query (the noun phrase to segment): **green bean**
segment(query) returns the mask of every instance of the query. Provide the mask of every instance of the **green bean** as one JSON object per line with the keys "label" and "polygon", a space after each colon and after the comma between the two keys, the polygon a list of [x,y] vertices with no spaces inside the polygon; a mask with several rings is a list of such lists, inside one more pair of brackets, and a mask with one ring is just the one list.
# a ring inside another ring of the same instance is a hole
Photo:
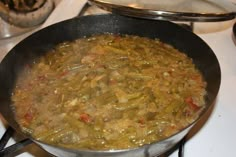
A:
{"label": "green bean", "polygon": [[145,96],[143,95],[135,99],[131,99],[131,100],[125,103],[118,103],[113,107],[116,109],[121,111],[133,109],[138,108],[144,103],[146,103],[146,100],[149,99]]}
{"label": "green bean", "polygon": [[167,107],[166,105],[165,112],[169,114],[174,112],[174,111],[178,110],[178,109],[180,106],[181,102],[178,101],[170,103]]}
{"label": "green bean", "polygon": [[57,128],[49,130],[42,132],[38,133],[34,135],[37,139],[38,140],[44,140],[48,138],[49,136],[49,138],[54,136],[64,129],[65,128]]}
{"label": "green bean", "polygon": [[78,120],[76,120],[72,117],[68,115],[65,115],[64,120],[65,118],[65,120],[70,126],[71,127],[75,129],[79,129],[78,130],[82,128],[87,128],[88,129],[90,128],[86,125],[84,125],[86,124]]}
{"label": "green bean", "polygon": [[113,95],[115,94],[109,91],[108,92],[102,93],[98,96],[94,96],[91,100],[91,101],[95,101],[96,103],[97,104],[101,106],[102,105],[106,105],[111,103],[117,100],[115,95]]}
{"label": "green bean", "polygon": [[138,73],[127,73],[126,76],[129,77],[134,78],[132,79],[137,79],[150,80],[154,78],[151,76],[146,75]]}
{"label": "green bean", "polygon": [[48,136],[46,136],[45,140],[48,141],[55,143],[61,143],[63,138],[66,137],[66,138],[70,137],[70,135],[74,133],[74,130],[70,128],[64,128],[64,129],[58,132],[53,132],[55,133]]}
{"label": "green bean", "polygon": [[127,54],[127,51],[123,50],[119,48],[118,48],[111,46],[107,45],[103,47],[111,53],[115,53],[125,55]]}

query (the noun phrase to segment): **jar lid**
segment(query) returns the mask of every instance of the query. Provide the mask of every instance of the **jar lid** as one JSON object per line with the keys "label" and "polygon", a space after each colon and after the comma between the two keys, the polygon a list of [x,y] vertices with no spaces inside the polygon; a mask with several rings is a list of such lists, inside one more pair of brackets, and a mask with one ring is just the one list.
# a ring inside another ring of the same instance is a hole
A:
{"label": "jar lid", "polygon": [[106,10],[123,15],[142,18],[153,19],[167,20],[180,21],[192,21],[207,22],[233,20],[236,16],[236,4],[228,1],[222,0],[89,0],[90,5],[95,5],[105,10]]}

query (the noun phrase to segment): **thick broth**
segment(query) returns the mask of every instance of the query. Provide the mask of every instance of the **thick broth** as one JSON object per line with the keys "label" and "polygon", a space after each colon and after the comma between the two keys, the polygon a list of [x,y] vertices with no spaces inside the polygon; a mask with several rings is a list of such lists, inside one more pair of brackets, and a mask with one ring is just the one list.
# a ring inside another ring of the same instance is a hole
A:
{"label": "thick broth", "polygon": [[206,95],[205,87],[206,85],[200,73],[196,68],[191,59],[171,46],[159,41],[137,36],[105,34],[86,38],[78,39],[72,42],[65,42],[60,44],[32,65],[26,65],[25,71],[18,81],[12,97],[16,113],[16,118],[23,131],[37,139],[49,143],[65,147],[80,149],[105,150],[131,148],[140,146],[161,140],[177,132],[197,119],[200,113],[205,106],[204,96]]}

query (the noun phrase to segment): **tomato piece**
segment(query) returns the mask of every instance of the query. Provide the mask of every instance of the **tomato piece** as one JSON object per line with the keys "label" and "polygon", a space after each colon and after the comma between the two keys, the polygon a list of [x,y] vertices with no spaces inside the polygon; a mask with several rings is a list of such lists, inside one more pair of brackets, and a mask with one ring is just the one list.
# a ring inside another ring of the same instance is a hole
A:
{"label": "tomato piece", "polygon": [[60,73],[58,77],[61,78],[65,76],[70,72],[68,71],[62,71],[64,72]]}
{"label": "tomato piece", "polygon": [[80,116],[80,120],[86,123],[90,123],[92,120],[91,116],[90,115],[86,113],[82,113]]}
{"label": "tomato piece", "polygon": [[46,78],[46,76],[42,75],[41,75],[36,78],[40,81],[44,81]]}
{"label": "tomato piece", "polygon": [[31,65],[27,64],[25,64],[25,68],[30,69],[31,69]]}
{"label": "tomato piece", "polygon": [[25,121],[28,123],[29,123],[33,120],[33,116],[32,112],[27,112],[24,116]]}
{"label": "tomato piece", "polygon": [[115,42],[120,42],[121,38],[119,35],[116,35],[114,39]]}
{"label": "tomato piece", "polygon": [[140,125],[139,126],[141,127],[145,127],[145,120],[142,118],[141,117],[138,121],[138,122]]}
{"label": "tomato piece", "polygon": [[194,103],[192,97],[187,97],[185,100],[185,101],[189,106],[192,110],[196,111],[200,109],[200,107],[196,104]]}

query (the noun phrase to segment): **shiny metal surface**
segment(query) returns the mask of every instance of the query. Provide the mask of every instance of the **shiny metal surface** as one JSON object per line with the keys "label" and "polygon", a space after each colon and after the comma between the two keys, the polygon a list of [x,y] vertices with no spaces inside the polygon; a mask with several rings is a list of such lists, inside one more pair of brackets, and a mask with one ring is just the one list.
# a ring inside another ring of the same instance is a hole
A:
{"label": "shiny metal surface", "polygon": [[154,0],[156,1],[148,0],[89,0],[90,5],[95,5],[105,10],[106,10],[123,15],[142,18],[151,19],[165,20],[184,21],[208,22],[223,21],[234,19],[236,16],[236,5],[227,1],[221,0],[174,0],[176,1],[170,0]]}

